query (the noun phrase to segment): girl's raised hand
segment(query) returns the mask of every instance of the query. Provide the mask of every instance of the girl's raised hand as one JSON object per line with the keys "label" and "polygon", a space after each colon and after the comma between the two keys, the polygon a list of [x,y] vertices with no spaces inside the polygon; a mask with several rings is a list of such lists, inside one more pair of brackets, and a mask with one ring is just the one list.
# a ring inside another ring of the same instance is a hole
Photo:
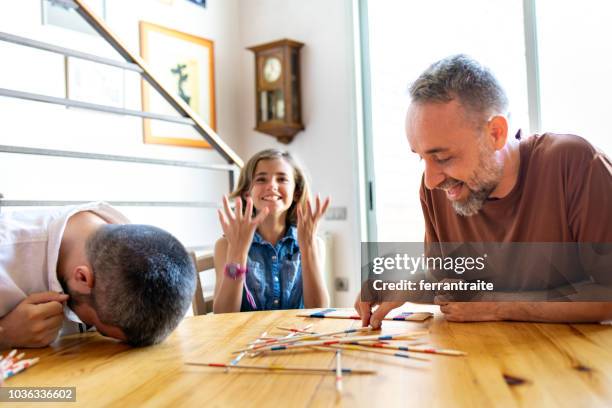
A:
{"label": "girl's raised hand", "polygon": [[309,198],[307,199],[305,207],[297,206],[297,222],[298,244],[302,249],[304,245],[313,245],[315,240],[319,221],[323,216],[329,206],[331,200],[328,196],[322,203],[318,194],[315,200],[315,205],[314,212]]}
{"label": "girl's raised hand", "polygon": [[228,250],[231,248],[236,253],[243,254],[247,254],[257,227],[265,218],[269,212],[269,208],[264,208],[257,216],[253,217],[253,202],[249,196],[246,200],[246,209],[242,212],[242,200],[238,197],[235,201],[235,211],[230,208],[228,197],[224,195],[223,200],[223,211],[218,210],[219,220],[225,236],[228,242]]}

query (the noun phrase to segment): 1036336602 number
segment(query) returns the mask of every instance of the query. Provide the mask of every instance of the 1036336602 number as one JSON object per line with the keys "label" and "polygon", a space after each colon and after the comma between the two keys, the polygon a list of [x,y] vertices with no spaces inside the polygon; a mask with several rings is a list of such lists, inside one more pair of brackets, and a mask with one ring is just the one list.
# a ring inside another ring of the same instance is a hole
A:
{"label": "1036336602 number", "polygon": [[0,402],[76,402],[76,387],[2,387],[0,390]]}

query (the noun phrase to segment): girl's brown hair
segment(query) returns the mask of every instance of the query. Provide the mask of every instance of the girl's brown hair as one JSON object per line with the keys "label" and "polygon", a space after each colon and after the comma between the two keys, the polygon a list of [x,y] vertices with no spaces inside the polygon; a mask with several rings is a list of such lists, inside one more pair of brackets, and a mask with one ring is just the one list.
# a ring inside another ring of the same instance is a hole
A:
{"label": "girl's brown hair", "polygon": [[293,203],[288,210],[286,220],[288,224],[293,225],[297,224],[297,205],[304,207],[309,196],[309,189],[307,180],[304,172],[301,167],[289,152],[276,149],[267,149],[257,153],[251,157],[241,171],[236,189],[230,194],[230,198],[240,197],[244,208],[246,207],[245,196],[249,191],[251,187],[257,165],[260,161],[265,160],[283,159],[293,168],[295,187]]}

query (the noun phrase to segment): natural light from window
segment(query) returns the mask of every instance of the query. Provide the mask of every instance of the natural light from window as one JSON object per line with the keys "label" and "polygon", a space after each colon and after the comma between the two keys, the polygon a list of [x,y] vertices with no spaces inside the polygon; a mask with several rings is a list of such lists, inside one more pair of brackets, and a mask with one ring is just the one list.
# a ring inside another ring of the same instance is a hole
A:
{"label": "natural light from window", "polygon": [[538,32],[542,130],[564,133],[572,133],[584,137],[609,156],[612,154],[612,138],[606,122],[612,117],[612,104],[609,99],[612,94],[612,2],[604,0],[584,0],[579,2],[564,0],[537,0],[536,4]]}
{"label": "natural light from window", "polygon": [[492,69],[506,89],[511,103],[513,122],[524,129],[528,126],[527,89],[522,2],[514,0],[482,0],[462,1],[446,0],[420,1],[387,0],[368,2],[369,60],[371,73],[372,139],[375,182],[377,241],[423,241],[424,226],[418,191],[423,169],[418,157],[410,151],[404,132],[404,118],[408,103],[407,90],[410,83],[433,62],[450,55],[460,53],[468,54]]}

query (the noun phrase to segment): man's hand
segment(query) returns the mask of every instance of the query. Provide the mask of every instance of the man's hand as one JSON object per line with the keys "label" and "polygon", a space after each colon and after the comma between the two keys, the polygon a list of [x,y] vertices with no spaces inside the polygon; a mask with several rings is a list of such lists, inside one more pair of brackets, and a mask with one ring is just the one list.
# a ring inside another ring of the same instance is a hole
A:
{"label": "man's hand", "polygon": [[446,320],[454,322],[466,322],[489,321],[499,321],[504,320],[501,315],[500,310],[500,302],[447,302],[444,296],[436,296],[434,303],[440,306],[440,311],[443,313]]}
{"label": "man's hand", "polygon": [[61,327],[64,319],[62,302],[64,302],[68,299],[68,295],[62,294],[55,292],[41,292],[30,295],[20,303],[9,313],[0,319],[0,324],[3,328],[3,334],[2,343],[7,346],[18,347],[44,347],[48,345],[56,338]]}
{"label": "man's hand", "polygon": [[[354,304],[355,309],[361,318],[363,327],[367,327],[369,325],[374,329],[379,329],[385,316],[392,310],[403,305],[406,302],[369,302],[361,301],[361,293],[359,293]],[[372,308],[376,305],[379,305],[377,309],[372,312]]]}

